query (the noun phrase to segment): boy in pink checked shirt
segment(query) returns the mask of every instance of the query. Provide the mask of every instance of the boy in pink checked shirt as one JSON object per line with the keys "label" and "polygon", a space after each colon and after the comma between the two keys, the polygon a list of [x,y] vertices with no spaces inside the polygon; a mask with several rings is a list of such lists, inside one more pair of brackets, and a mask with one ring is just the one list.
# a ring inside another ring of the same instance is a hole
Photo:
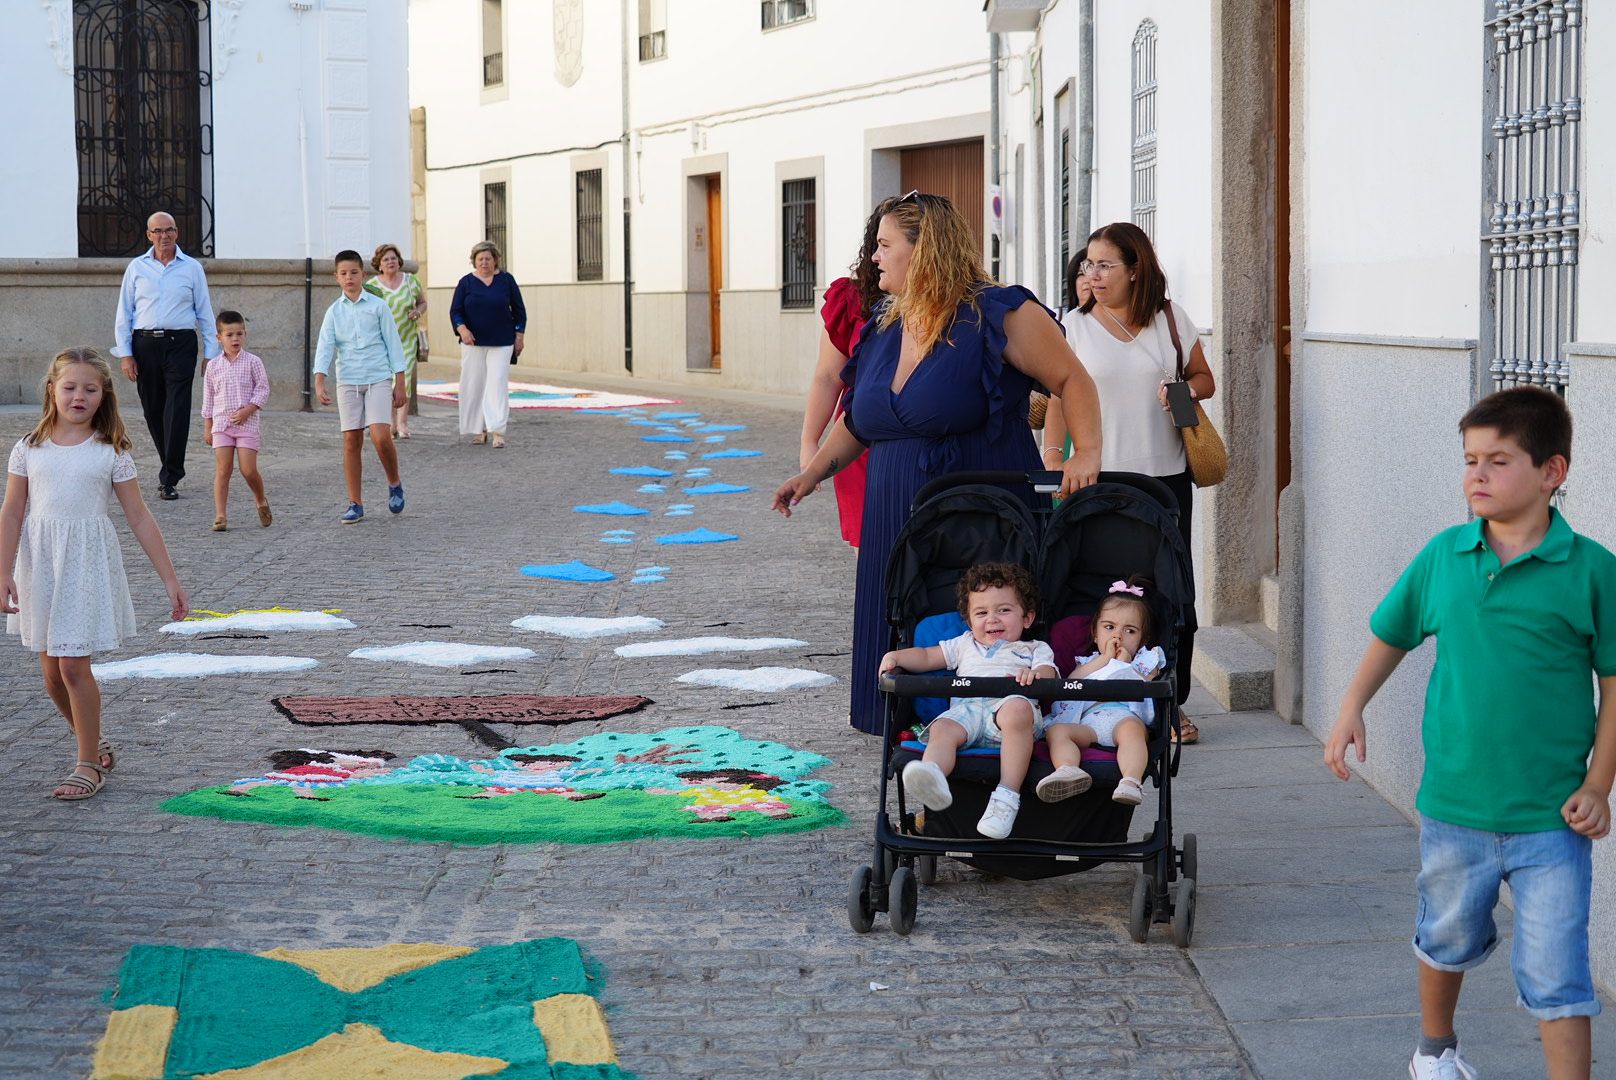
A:
{"label": "boy in pink checked shirt", "polygon": [[226,508],[234,460],[239,459],[241,474],[255,497],[260,525],[267,528],[273,520],[257,462],[261,428],[259,412],[268,403],[269,389],[267,374],[260,358],[245,350],[246,319],[234,310],[223,310],[216,319],[222,353],[208,362],[205,372],[202,410],[205,442],[213,448],[216,467],[214,490],[216,513],[212,531],[227,530]]}

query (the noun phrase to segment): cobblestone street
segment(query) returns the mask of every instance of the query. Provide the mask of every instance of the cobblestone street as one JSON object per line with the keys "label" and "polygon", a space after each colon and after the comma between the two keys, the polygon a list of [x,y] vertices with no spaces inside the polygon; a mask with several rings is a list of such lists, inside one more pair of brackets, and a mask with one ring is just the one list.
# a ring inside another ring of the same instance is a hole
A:
{"label": "cobblestone street", "polygon": [[[604,968],[608,1018],[625,1068],[641,1076],[1248,1076],[1233,1037],[1184,954],[1161,941],[1141,948],[1125,937],[1126,877],[1109,870],[1037,884],[975,880],[946,864],[910,938],[850,932],[844,911],[848,877],[867,856],[878,757],[874,742],[844,724],[852,557],[837,535],[828,490],[788,523],[768,512],[767,494],[791,469],[797,417],[777,408],[685,398],[710,420],[748,425],[724,445],[766,450],[766,457],[708,461],[713,479],[752,486],[750,493],[704,496],[691,518],[608,519],[570,512],[575,503],[622,499],[657,508],[680,497],[636,494],[638,479],[609,475],[611,465],[662,464],[666,448],[616,418],[538,410],[515,413],[507,451],[456,443],[451,406],[426,402],[412,441],[400,445],[409,509],[396,519],[382,511],[383,480],[367,448],[367,520],[340,527],[341,482],[334,416],[268,415],[263,466],[276,524],[260,530],[238,478],[230,532],[213,534],[208,452],[194,441],[180,502],[156,502],[149,439],[135,431],[142,481],[196,608],[340,608],[359,630],[174,644],[155,633],[164,620],[162,587],[119,519],[141,632],[116,658],[182,649],[310,655],[321,661],[311,673],[105,682],[105,726],[123,758],[100,796],[72,806],[43,798],[71,760],[71,742],[14,638],[0,685],[0,734],[7,758],[0,922],[8,953],[0,974],[0,1073],[21,1077],[84,1076],[108,1011],[101,999],[129,945],[151,943],[255,949],[424,941],[479,945],[550,935],[572,937]],[[271,749],[309,745],[486,755],[455,726],[358,727],[333,735],[290,726],[269,703],[279,694],[518,693],[644,693],[655,705],[604,723],[501,730],[519,743],[569,740],[596,731],[716,724],[822,753],[848,827],[747,840],[463,846],[175,816],[156,809],[166,796],[253,773]],[[712,657],[721,664],[815,667],[841,680],[826,690],[762,694],[687,687],[673,681],[708,658],[617,659],[618,637],[576,643],[511,629],[511,620],[529,614],[652,615],[668,623],[665,634],[792,635],[811,643],[799,653]],[[484,674],[348,659],[352,648],[426,639],[529,646],[537,657]],[[523,578],[518,566],[576,558],[619,572],[619,580],[587,586]],[[650,542],[667,524],[739,533],[740,542],[676,548]],[[6,446],[33,424],[32,410],[10,408],[0,419]],[[643,523],[633,545],[600,545],[603,527]],[[630,570],[668,565],[665,583],[629,585]]]}

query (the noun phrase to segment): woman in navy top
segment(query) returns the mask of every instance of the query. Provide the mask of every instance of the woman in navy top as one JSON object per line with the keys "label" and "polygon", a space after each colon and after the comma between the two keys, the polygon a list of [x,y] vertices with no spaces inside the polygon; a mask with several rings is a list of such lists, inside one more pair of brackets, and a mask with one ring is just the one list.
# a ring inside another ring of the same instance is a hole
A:
{"label": "woman in navy top", "polygon": [[450,308],[450,320],[461,341],[462,367],[458,391],[461,434],[471,436],[471,443],[482,444],[490,438],[494,448],[503,448],[509,415],[509,369],[523,350],[526,312],[515,277],[499,269],[501,254],[497,245],[485,240],[473,246],[471,253],[472,271],[458,281]]}
{"label": "woman in navy top", "polygon": [[1063,470],[1062,494],[1068,494],[1095,481],[1100,461],[1099,406],[1094,384],[1064,338],[1057,320],[1026,288],[989,282],[968,225],[946,197],[910,192],[881,219],[874,260],[880,269],[879,287],[890,297],[863,327],[845,378],[853,387],[846,410],[809,466],[776,491],[774,507],[789,516],[792,507],[868,448],[868,471],[854,599],[851,723],[862,731],[879,735],[884,725],[876,675],[888,643],[883,580],[888,558],[915,494],[929,479],[958,470],[1037,471],[1039,454],[1027,423],[1028,397],[1035,382],[1058,394],[1076,445]]}

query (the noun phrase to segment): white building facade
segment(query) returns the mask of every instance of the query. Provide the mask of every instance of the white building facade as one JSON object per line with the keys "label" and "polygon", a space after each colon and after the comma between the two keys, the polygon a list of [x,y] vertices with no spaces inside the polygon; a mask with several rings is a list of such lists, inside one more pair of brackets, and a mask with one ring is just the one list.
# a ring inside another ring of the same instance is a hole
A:
{"label": "white building facade", "polygon": [[[411,198],[405,0],[43,0],[0,5],[0,39],[8,42],[8,76],[15,91],[0,123],[7,146],[28,149],[0,157],[0,196],[12,210],[13,224],[0,239],[0,321],[6,343],[0,359],[0,400],[33,399],[44,363],[65,344],[110,345],[116,286],[127,258],[145,250],[144,219],[157,209],[171,212],[179,222],[181,248],[205,261],[215,308],[238,307],[253,321],[253,348],[269,362],[279,406],[302,400],[304,258],[316,259],[315,301],[323,309],[332,253],[348,246],[366,253],[385,239],[411,253]],[[43,300],[63,288],[74,290],[72,304]]]}
{"label": "white building facade", "polygon": [[[1253,624],[1245,639],[1274,649],[1274,707],[1324,739],[1366,644],[1370,610],[1433,534],[1466,519],[1457,420],[1474,400],[1497,387],[1529,381],[1564,389],[1578,428],[1564,511],[1576,529],[1616,549],[1616,437],[1607,418],[1616,406],[1616,308],[1604,301],[1616,284],[1616,201],[1599,182],[1616,151],[1616,39],[1576,1],[1444,0],[1412,9],[1393,0],[1171,3],[1161,0],[993,0],[987,23],[1006,32],[1004,145],[1030,164],[1014,184],[1023,213],[1006,227],[1020,242],[1010,261],[1042,293],[1056,287],[1061,244],[1074,251],[1095,225],[1132,219],[1152,232],[1176,297],[1201,323],[1221,392],[1208,407],[1231,449],[1230,479],[1199,496],[1202,642]],[[1361,775],[1410,815],[1424,756],[1418,731],[1435,648],[1428,643],[1405,661],[1368,713],[1370,758]],[[1596,845],[1594,943],[1596,976],[1616,985],[1616,848]]]}
{"label": "white building facade", "polygon": [[[682,0],[635,0],[631,3],[411,0],[411,103],[425,111],[429,289],[433,300],[432,339],[445,360],[448,301],[474,243],[488,237],[500,244],[529,309],[528,348],[540,366],[654,378],[787,393],[801,393],[816,359],[822,291],[854,261],[869,207],[915,186],[954,195],[981,229],[988,251],[989,38],[973,5],[891,0],[859,4],[806,0],[721,5]],[[632,316],[632,348],[624,347],[625,308]]]}

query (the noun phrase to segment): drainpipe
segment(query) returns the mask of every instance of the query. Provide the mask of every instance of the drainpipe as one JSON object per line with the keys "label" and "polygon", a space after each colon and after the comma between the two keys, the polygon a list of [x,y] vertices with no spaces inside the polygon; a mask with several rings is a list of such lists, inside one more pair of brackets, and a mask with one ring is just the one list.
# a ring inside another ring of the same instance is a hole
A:
{"label": "drainpipe", "polygon": [[622,22],[621,89],[621,116],[622,132],[620,140],[622,172],[623,299],[624,365],[626,373],[633,373],[633,279],[631,249],[631,203],[630,192],[631,176],[630,155],[631,151],[629,82],[630,75],[629,43],[632,36],[630,32],[628,0],[622,0],[620,7]]}
{"label": "drainpipe", "polygon": [[[989,32],[990,63],[990,198],[996,198],[1002,208],[1001,137],[1000,88],[1000,69],[1001,45],[999,33]],[[990,260],[989,277],[996,282],[1000,279],[1001,240],[1000,231],[993,231],[990,237]],[[993,221],[1002,221],[996,214]]]}
{"label": "drainpipe", "polygon": [[[1077,174],[1075,215],[1085,241],[1094,228],[1092,198],[1094,162],[1095,101],[1094,58],[1094,0],[1082,0],[1079,11],[1079,75],[1081,90],[1079,97],[1078,137],[1075,162]],[[1059,269],[1064,283],[1065,267]]]}

